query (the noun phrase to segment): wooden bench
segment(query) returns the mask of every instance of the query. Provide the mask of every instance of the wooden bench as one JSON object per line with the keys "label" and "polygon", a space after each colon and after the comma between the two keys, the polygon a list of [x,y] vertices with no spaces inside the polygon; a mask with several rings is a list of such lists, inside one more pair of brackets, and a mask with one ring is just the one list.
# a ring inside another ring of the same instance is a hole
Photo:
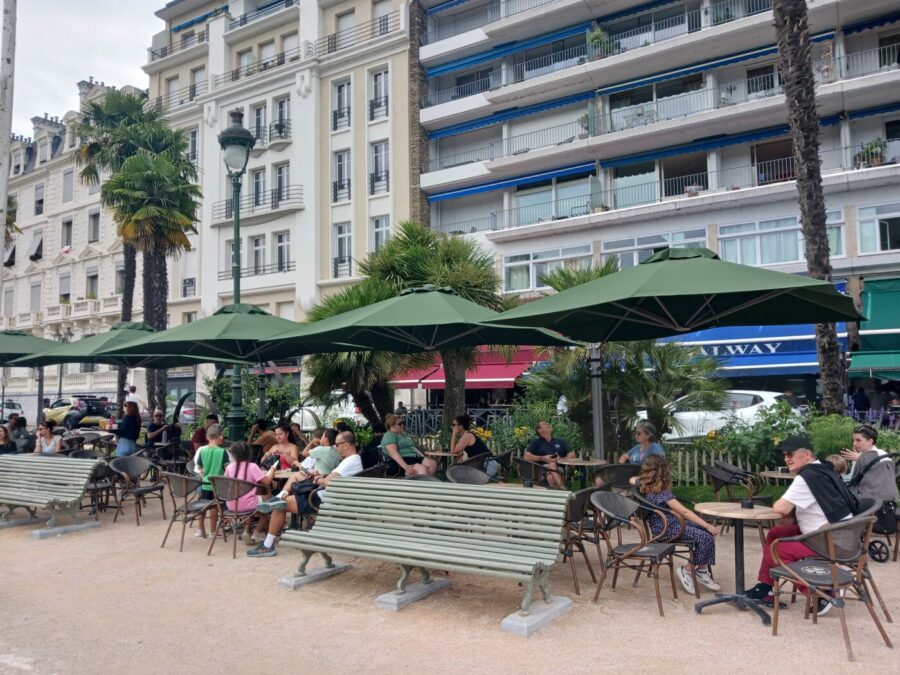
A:
{"label": "wooden bench", "polygon": [[492,486],[474,486],[425,481],[410,481],[352,477],[336,479],[328,486],[325,500],[320,507],[315,524],[310,531],[288,531],[282,536],[281,545],[299,548],[304,555],[296,576],[305,577],[307,564],[314,553],[322,554],[328,568],[333,567],[332,553],[400,564],[402,572],[397,587],[398,593],[405,593],[410,571],[418,568],[425,584],[431,583],[429,570],[445,570],[520,581],[526,588],[519,614],[528,615],[535,587],[540,588],[545,601],[549,601],[548,577],[551,566],[559,559],[566,506],[572,495],[567,492],[514,488],[502,490]]}
{"label": "wooden bench", "polygon": [[50,514],[46,527],[52,527],[60,513],[68,513],[73,519],[80,508],[85,489],[99,460],[93,459],[75,459],[62,456],[45,456],[33,454],[0,456],[0,505],[6,506],[7,510],[0,519],[7,521],[16,508],[24,508],[34,518],[38,509],[47,509]]}

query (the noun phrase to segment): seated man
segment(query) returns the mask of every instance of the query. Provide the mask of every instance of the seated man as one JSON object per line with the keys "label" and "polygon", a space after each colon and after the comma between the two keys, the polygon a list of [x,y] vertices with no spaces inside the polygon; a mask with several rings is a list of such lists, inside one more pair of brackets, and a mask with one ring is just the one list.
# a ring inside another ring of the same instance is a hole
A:
{"label": "seated man", "polygon": [[575,455],[564,440],[552,437],[553,428],[547,421],[540,421],[535,425],[536,438],[531,441],[524,454],[524,458],[528,461],[545,464],[551,471],[546,474],[550,488],[562,489],[564,485],[563,478],[555,471],[559,468],[555,460]]}
{"label": "seated man", "polygon": [[158,409],[154,411],[151,422],[146,426],[146,438],[148,443],[162,443],[164,444],[180,440],[181,436],[181,427],[176,423],[169,425],[165,424],[164,416],[162,411]]}
{"label": "seated man", "polygon": [[[848,519],[858,510],[858,500],[851,493],[830,463],[816,460],[809,438],[803,434],[787,438],[781,446],[787,466],[796,476],[782,498],[776,501],[772,508],[783,518],[788,518],[792,511],[796,512],[796,524],[780,525],[769,529],[764,548],[756,586],[748,590],[746,595],[750,598],[764,601],[767,605],[774,601],[772,594],[773,580],[770,570],[777,565],[771,554],[771,543],[776,539],[809,533],[833,523]],[[818,555],[802,542],[785,542],[777,544],[777,552],[782,562],[786,564]],[[828,611],[832,605],[820,598],[818,610],[819,615]]]}
{"label": "seated man", "polygon": [[211,413],[206,416],[203,425],[196,428],[191,438],[192,448],[195,453],[200,447],[207,445],[208,442],[206,434],[206,430],[213,424],[218,424],[219,420],[217,414]]}
{"label": "seated man", "polygon": [[842,450],[841,457],[854,463],[848,486],[857,497],[875,499],[878,503],[898,500],[898,494],[893,459],[876,446],[878,431],[870,425],[865,424],[855,427],[853,434],[853,450]]}
{"label": "seated man", "polygon": [[[268,532],[263,543],[249,550],[246,554],[251,557],[270,557],[276,555],[275,540],[280,534],[284,526],[288,513],[296,514],[307,512],[307,492],[299,495],[293,494],[293,485],[304,481],[308,478],[312,478],[312,484],[306,483],[311,487],[317,486],[326,487],[333,478],[354,476],[362,471],[362,463],[357,451],[355,434],[347,430],[338,435],[335,446],[342,459],[335,469],[326,476],[313,472],[308,475],[301,471],[291,478],[280,493],[272,498],[258,505],[257,510],[263,513],[271,513]],[[326,499],[326,491],[322,491],[321,498]],[[298,478],[302,474],[304,478]]]}

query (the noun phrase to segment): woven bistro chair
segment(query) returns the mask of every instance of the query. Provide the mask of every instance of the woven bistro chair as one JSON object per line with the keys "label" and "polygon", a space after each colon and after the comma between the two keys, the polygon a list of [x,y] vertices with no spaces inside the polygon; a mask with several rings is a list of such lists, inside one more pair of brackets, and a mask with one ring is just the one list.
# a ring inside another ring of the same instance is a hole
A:
{"label": "woven bistro chair", "polygon": [[[597,545],[598,556],[600,555],[599,540],[590,536],[594,517],[588,513],[591,509],[591,495],[599,489],[595,487],[590,487],[573,493],[573,498],[567,504],[563,541],[561,543],[561,552],[565,562],[566,558],[569,562],[576,594],[580,596],[580,591],[575,564],[575,554],[580,552],[584,559],[589,571],[593,583],[598,582],[586,551],[585,540]],[[602,555],[600,561],[602,565]]]}
{"label": "woven bistro chair", "polygon": [[214,476],[210,479],[216,499],[219,503],[219,517],[217,523],[216,530],[213,535],[208,552],[210,556],[220,531],[227,544],[227,534],[226,529],[230,524],[233,535],[233,559],[236,558],[238,532],[239,526],[245,526],[249,520],[256,512],[255,503],[253,508],[245,511],[236,511],[228,508],[228,502],[234,502],[235,506],[240,498],[258,487],[256,483],[239,479],[222,476]]}
{"label": "woven bistro chair", "polygon": [[172,503],[173,513],[161,545],[162,549],[165,545],[168,537],[175,522],[182,522],[182,528],[179,551],[183,551],[186,527],[198,519],[202,527],[205,516],[210,507],[214,504],[214,500],[204,500],[199,498],[199,490],[202,484],[200,479],[186,476],[180,473],[164,472],[163,476],[168,486]]}
{"label": "woven bistro chair", "polygon": [[636,464],[609,464],[600,467],[594,474],[594,478],[600,478],[603,482],[603,487],[611,492],[625,496],[630,493],[631,485],[629,481],[632,477],[638,476],[640,471],[640,465]]}
{"label": "woven bistro chair", "polygon": [[152,473],[158,474],[158,470],[148,459],[135,455],[113,458],[109,464],[110,468],[119,475],[123,485],[118,501],[114,522],[123,511],[122,507],[129,500],[134,501],[136,524],[140,526],[140,519],[143,503],[147,497],[154,497],[160,500],[163,518],[166,518],[164,498],[164,484],[155,479],[144,485],[143,481]]}
{"label": "woven bistro chair", "polygon": [[543,485],[549,487],[548,474],[553,473],[557,473],[565,486],[566,475],[564,471],[560,469],[553,469],[549,468],[544,464],[530,461],[520,457],[516,457],[515,460],[520,478],[523,484],[527,483]]}
{"label": "woven bistro chair", "polygon": [[[108,509],[110,497],[118,504],[118,498],[115,481],[115,474],[104,460],[95,466],[85,490],[85,494],[89,499],[91,510],[89,515],[94,515],[95,519],[99,519],[99,511]],[[105,460],[106,456],[96,450],[75,450],[70,453],[69,457],[79,459],[98,459]]]}
{"label": "woven bistro chair", "polygon": [[473,485],[484,485],[490,482],[490,477],[483,471],[473,466],[462,464],[449,466],[446,472],[446,476],[449,482],[453,483]]}
{"label": "woven bistro chair", "polygon": [[386,463],[380,463],[363,470],[354,476],[356,477],[375,478],[385,478],[387,475],[387,471],[388,467]]}
{"label": "woven bistro chair", "polygon": [[488,460],[493,458],[489,453],[482,453],[458,462],[452,466],[469,466],[481,471],[485,471],[485,466]]}

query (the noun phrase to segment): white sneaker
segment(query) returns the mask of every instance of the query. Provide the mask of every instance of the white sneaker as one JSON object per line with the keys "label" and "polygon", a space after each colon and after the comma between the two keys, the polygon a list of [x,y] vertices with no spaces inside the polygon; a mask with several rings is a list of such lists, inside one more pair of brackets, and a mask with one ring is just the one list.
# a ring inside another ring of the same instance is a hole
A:
{"label": "white sneaker", "polygon": [[713,580],[708,569],[701,570],[697,569],[695,573],[698,582],[708,589],[715,591],[721,591],[721,586]]}
{"label": "white sneaker", "polygon": [[685,566],[681,566],[677,572],[677,575],[681,584],[686,592],[691,595],[695,594],[695,587],[690,573]]}

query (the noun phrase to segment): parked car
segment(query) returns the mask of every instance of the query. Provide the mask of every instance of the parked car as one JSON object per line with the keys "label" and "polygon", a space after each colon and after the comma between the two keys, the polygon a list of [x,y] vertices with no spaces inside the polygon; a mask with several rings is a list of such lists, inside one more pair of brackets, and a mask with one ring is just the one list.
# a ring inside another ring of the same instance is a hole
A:
{"label": "parked car", "polygon": [[101,420],[105,421],[109,417],[109,412],[105,402],[93,395],[62,397],[52,402],[49,408],[44,408],[43,412],[46,419],[71,430],[81,426],[101,426]]}
{"label": "parked car", "polygon": [[2,405],[2,412],[0,412],[0,420],[2,423],[6,423],[10,414],[15,413],[22,415],[22,406],[17,402],[10,400],[5,400]]}
{"label": "parked car", "polygon": [[[752,423],[760,412],[778,402],[788,400],[784,394],[776,392],[749,390],[727,390],[721,410],[690,410],[678,409],[679,401],[683,401],[684,397],[674,402],[675,410],[674,416],[678,426],[662,436],[666,441],[699,437],[722,428],[734,419]],[[801,415],[801,410],[792,407],[794,414]],[[640,411],[639,417],[646,419],[646,412]]]}

